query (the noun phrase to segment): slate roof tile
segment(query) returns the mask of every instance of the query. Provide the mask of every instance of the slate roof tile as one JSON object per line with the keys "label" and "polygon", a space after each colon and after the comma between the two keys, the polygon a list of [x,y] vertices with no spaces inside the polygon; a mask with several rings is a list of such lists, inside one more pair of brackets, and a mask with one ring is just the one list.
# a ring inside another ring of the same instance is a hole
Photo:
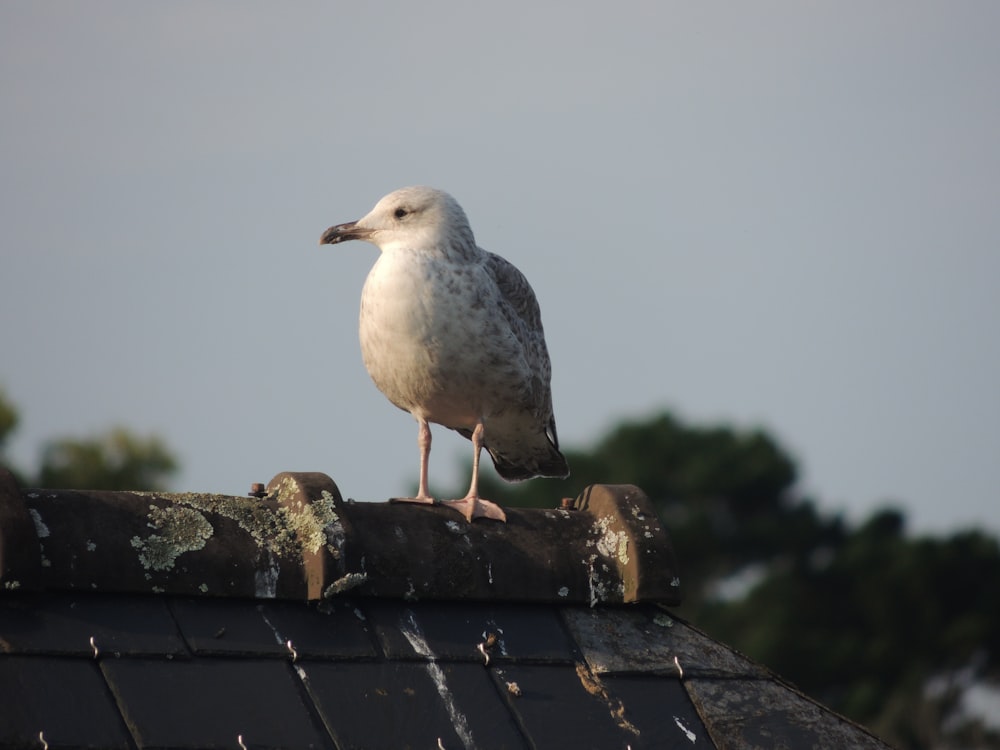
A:
{"label": "slate roof tile", "polygon": [[720,674],[730,677],[736,675],[763,678],[770,676],[767,671],[736,651],[713,640],[686,623],[657,607],[639,607],[606,611],[568,606],[561,612],[569,628],[594,673],[658,672],[663,673],[677,673],[679,664],[685,675],[704,674]]}
{"label": "slate roof tile", "polygon": [[367,664],[357,662],[303,663],[298,667],[326,723],[340,748],[433,748],[444,747],[522,748],[526,746],[508,712],[501,709],[496,689],[485,667],[464,663],[386,662]]}
{"label": "slate roof tile", "polygon": [[0,662],[0,746],[7,748],[43,748],[46,742],[52,747],[131,748],[129,734],[96,661],[91,660],[32,656],[2,655]]}
{"label": "slate roof tile", "polygon": [[714,747],[701,719],[680,680],[666,679],[651,675],[632,674],[628,675],[601,675],[599,679],[611,697],[626,707],[626,714],[630,722],[640,733],[630,744],[633,750],[644,748],[656,748],[660,750],[701,750]]}
{"label": "slate roof tile", "polygon": [[272,632],[276,641],[286,645],[289,640],[298,659],[322,658],[353,659],[374,659],[379,655],[375,645],[373,628],[358,602],[348,599],[335,599],[307,605],[296,602],[266,601],[257,605],[262,617]]}
{"label": "slate roof tile", "polygon": [[262,605],[253,600],[172,598],[169,606],[188,645],[196,655],[226,655],[285,658],[289,652],[284,643],[265,619]]}
{"label": "slate roof tile", "polygon": [[114,654],[169,656],[182,658],[188,655],[169,610],[161,599],[124,597],[112,595],[71,593],[29,594],[16,597],[0,597],[0,649],[9,653],[36,653],[73,655],[92,658],[95,646],[99,652]]}
{"label": "slate roof tile", "polygon": [[139,748],[178,748],[237,747],[239,736],[247,747],[330,748],[332,744],[315,715],[297,676],[289,663],[275,660],[243,659],[195,660],[186,662],[133,659],[111,659],[102,662],[102,669]]}
{"label": "slate roof tile", "polygon": [[[389,658],[424,658],[423,649],[438,659],[470,661],[480,663],[509,660],[568,663],[574,661],[574,647],[554,607],[543,605],[421,602],[403,603],[373,601],[365,605],[365,610],[371,618],[383,649]],[[418,648],[415,643],[422,640],[424,645]]]}
{"label": "slate roof tile", "polygon": [[735,680],[718,677],[694,678],[685,683],[695,706],[707,720],[709,732],[719,748],[805,748],[818,747],[860,750],[884,750],[887,745],[863,728],[835,714],[780,680]]}
{"label": "slate roof tile", "polygon": [[542,665],[517,663],[497,667],[494,674],[503,687],[513,683],[515,692],[510,703],[523,731],[537,747],[586,749],[593,748],[624,748],[637,742],[639,735],[630,721],[622,704],[607,695],[580,665]]}

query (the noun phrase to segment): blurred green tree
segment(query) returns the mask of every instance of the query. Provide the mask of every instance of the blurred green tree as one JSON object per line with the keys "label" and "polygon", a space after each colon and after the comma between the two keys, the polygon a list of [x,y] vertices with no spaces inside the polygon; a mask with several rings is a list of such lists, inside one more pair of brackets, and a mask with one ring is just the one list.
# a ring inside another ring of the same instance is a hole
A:
{"label": "blurred green tree", "polygon": [[16,428],[19,421],[19,415],[13,404],[9,401],[3,388],[0,386],[0,459],[4,456],[4,449],[6,441]]}
{"label": "blurred green tree", "polygon": [[15,406],[8,398],[2,386],[0,386],[0,465],[10,470],[19,484],[24,485],[24,475],[11,465],[5,453],[6,445],[9,438],[16,430],[20,420],[19,414]]}
{"label": "blurred green tree", "polygon": [[40,467],[36,476],[9,465],[4,452],[5,442],[17,427],[19,420],[18,412],[0,387],[0,461],[10,469],[22,486],[59,489],[126,490],[162,491],[168,489],[169,481],[179,468],[178,461],[162,439],[156,436],[142,437],[123,427],[113,427],[99,434],[83,438],[56,438],[46,443],[42,450]]}
{"label": "blurred green tree", "polygon": [[163,441],[158,436],[140,437],[122,427],[114,427],[100,434],[84,438],[60,438],[48,442],[43,449],[41,466],[38,473],[37,486],[44,488],[163,491],[168,489],[168,479],[178,468],[177,462]]}

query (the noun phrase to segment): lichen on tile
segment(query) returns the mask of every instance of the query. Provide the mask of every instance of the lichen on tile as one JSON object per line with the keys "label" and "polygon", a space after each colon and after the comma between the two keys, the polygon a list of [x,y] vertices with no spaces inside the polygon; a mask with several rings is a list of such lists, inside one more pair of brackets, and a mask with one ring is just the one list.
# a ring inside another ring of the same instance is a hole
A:
{"label": "lichen on tile", "polygon": [[367,575],[363,573],[349,573],[344,576],[336,580],[324,589],[323,594],[324,598],[329,598],[360,585],[367,580]]}
{"label": "lichen on tile", "polygon": [[599,553],[608,558],[614,558],[624,565],[629,564],[628,547],[628,535],[624,530],[616,531],[610,527],[614,520],[613,516],[603,516],[596,521],[595,526],[598,536],[596,542],[596,546]]}
{"label": "lichen on tile", "polygon": [[298,484],[292,477],[284,477],[272,495],[280,502],[277,510],[257,499],[199,493],[175,493],[166,497],[152,493],[133,493],[137,495],[173,501],[175,507],[216,514],[233,521],[252,538],[258,547],[282,557],[297,557],[305,550],[315,554],[325,545],[334,557],[339,557],[344,540],[344,531],[336,510],[336,500],[327,490],[310,504],[294,499],[299,490]]}
{"label": "lichen on tile", "polygon": [[214,532],[213,527],[200,511],[177,505],[162,507],[150,504],[148,516],[149,526],[156,531],[145,539],[135,535],[131,540],[131,544],[138,552],[139,560],[144,568],[160,571],[171,570],[177,557],[185,552],[202,549]]}

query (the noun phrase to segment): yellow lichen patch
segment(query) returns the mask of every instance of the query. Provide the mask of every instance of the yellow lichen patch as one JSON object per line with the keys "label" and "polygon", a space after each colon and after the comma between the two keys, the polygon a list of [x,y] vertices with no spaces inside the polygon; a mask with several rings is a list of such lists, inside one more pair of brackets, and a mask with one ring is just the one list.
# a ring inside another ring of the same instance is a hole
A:
{"label": "yellow lichen patch", "polygon": [[158,495],[154,493],[136,493],[137,495],[156,498],[165,501],[172,502],[175,506],[188,508],[207,513],[214,513],[234,521],[255,540],[259,546],[265,546],[275,537],[278,530],[278,520],[274,512],[254,498],[244,498],[232,496],[201,493],[173,493],[167,496]]}
{"label": "yellow lichen patch", "polygon": [[[327,491],[311,503],[304,503],[296,498],[300,488],[293,478],[284,477],[272,495],[280,503],[277,508],[256,498],[245,498],[233,496],[198,493],[179,493],[163,496],[152,493],[133,493],[139,495],[173,503],[173,509],[202,514],[216,514],[234,522],[253,539],[257,546],[280,557],[293,557],[301,555],[304,550],[316,554],[326,544],[332,554],[338,555],[343,542],[343,532],[333,495]],[[152,557],[159,557],[159,551],[153,550]]]}
{"label": "yellow lichen patch", "polygon": [[292,506],[281,507],[278,511],[281,538],[277,540],[281,545],[297,542],[302,549],[315,554],[327,543],[326,529],[339,521],[332,495],[326,493],[309,504],[304,504],[298,501]]}
{"label": "yellow lichen patch", "polygon": [[367,580],[367,574],[363,573],[349,573],[344,576],[336,580],[324,589],[323,594],[324,598],[330,598],[362,584]]}
{"label": "yellow lichen patch", "polygon": [[292,499],[300,490],[298,483],[293,477],[288,476],[284,476],[278,483],[276,488],[273,490],[272,495],[280,504],[285,505],[289,504]]}
{"label": "yellow lichen patch", "polygon": [[134,536],[131,540],[132,547],[138,550],[139,559],[144,568],[161,571],[171,569],[177,557],[182,553],[202,549],[214,532],[213,527],[200,511],[178,506],[169,506],[162,508],[151,504],[148,516],[149,524],[157,532],[144,539]]}

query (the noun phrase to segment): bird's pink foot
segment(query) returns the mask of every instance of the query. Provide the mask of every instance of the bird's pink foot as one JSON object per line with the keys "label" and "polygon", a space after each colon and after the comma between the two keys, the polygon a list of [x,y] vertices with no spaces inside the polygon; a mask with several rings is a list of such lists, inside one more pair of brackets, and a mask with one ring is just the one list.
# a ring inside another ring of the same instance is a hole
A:
{"label": "bird's pink foot", "polygon": [[434,498],[427,496],[418,496],[416,497],[394,497],[389,499],[389,503],[406,503],[425,504],[432,505],[438,503]]}
{"label": "bird's pink foot", "polygon": [[469,522],[478,517],[483,517],[506,522],[506,516],[502,508],[490,501],[474,496],[466,496],[465,498],[440,502],[445,506],[451,508],[463,514]]}

